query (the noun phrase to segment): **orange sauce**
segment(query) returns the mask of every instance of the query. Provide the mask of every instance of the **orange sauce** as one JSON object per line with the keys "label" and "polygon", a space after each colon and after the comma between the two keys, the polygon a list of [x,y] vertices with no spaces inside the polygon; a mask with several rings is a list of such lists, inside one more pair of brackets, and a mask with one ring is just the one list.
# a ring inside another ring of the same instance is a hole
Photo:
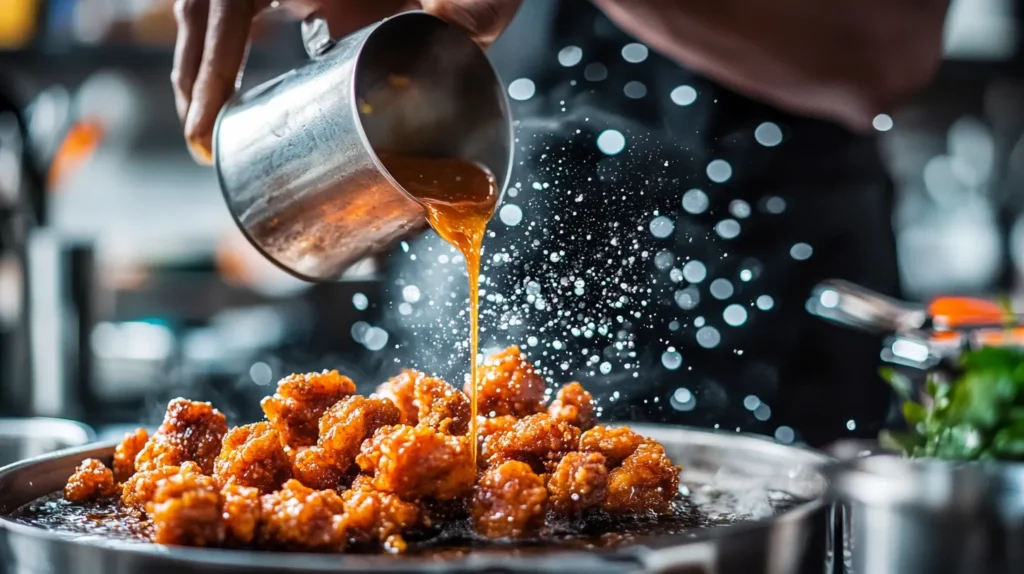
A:
{"label": "orange sauce", "polygon": [[476,163],[462,159],[432,159],[384,153],[379,156],[393,178],[424,205],[429,223],[440,236],[461,251],[465,259],[469,278],[471,362],[470,387],[471,414],[470,429],[472,456],[475,465],[477,453],[477,404],[478,368],[476,359],[478,352],[479,279],[482,242],[487,223],[494,214],[499,195],[496,179],[488,169]]}

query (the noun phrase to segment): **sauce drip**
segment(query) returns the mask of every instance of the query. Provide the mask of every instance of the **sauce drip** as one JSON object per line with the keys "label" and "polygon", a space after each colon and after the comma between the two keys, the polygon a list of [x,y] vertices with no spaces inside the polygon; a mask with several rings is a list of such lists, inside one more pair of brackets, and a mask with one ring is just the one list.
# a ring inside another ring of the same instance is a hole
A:
{"label": "sauce drip", "polygon": [[496,179],[487,168],[468,160],[455,158],[435,159],[383,153],[378,157],[397,182],[424,205],[429,223],[442,238],[460,250],[465,259],[469,278],[471,359],[470,378],[470,392],[471,412],[470,431],[472,458],[475,466],[477,454],[477,406],[478,368],[476,359],[478,352],[479,278],[482,242],[487,223],[494,214],[499,195]]}

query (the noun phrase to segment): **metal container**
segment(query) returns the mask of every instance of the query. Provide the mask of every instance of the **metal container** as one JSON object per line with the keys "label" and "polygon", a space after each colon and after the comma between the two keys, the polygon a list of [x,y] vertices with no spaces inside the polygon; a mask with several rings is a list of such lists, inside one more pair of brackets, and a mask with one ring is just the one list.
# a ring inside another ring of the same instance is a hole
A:
{"label": "metal container", "polygon": [[970,574],[982,572],[989,574],[1024,572],[1024,465],[1007,463],[958,463],[936,460],[911,460],[889,455],[873,454],[877,448],[867,447],[858,452],[852,449],[844,456],[859,455],[826,468],[832,494],[841,502],[843,571],[852,574]]}
{"label": "metal container", "polygon": [[264,255],[288,272],[311,281],[337,281],[352,264],[386,250],[403,237],[426,227],[425,210],[386,171],[376,154],[382,150],[428,157],[457,157],[477,162],[491,169],[503,191],[511,169],[512,132],[509,108],[502,84],[483,51],[462,30],[424,12],[408,12],[381,21],[334,43],[322,19],[304,23],[304,39],[311,62],[231,99],[221,111],[214,129],[213,155],[216,172],[229,209],[245,235]]}
{"label": "metal container", "polygon": [[26,418],[24,419],[0,419],[0,464],[5,465],[64,449],[84,445],[95,439],[95,433],[87,426],[70,420],[43,418]]}
{"label": "metal container", "polygon": [[769,440],[732,433],[715,433],[670,427],[635,425],[634,429],[661,442],[673,460],[684,467],[682,480],[691,490],[691,501],[705,484],[735,498],[768,497],[768,492],[784,492],[805,500],[782,513],[715,528],[637,540],[635,545],[605,552],[567,550],[523,553],[481,552],[447,562],[428,557],[393,557],[385,555],[325,555],[163,547],[151,544],[63,534],[19,523],[6,516],[21,506],[41,496],[61,489],[79,461],[89,457],[110,459],[113,445],[95,445],[26,461],[0,470],[0,546],[12,571],[27,573],[132,573],[159,574],[165,572],[294,572],[311,573],[369,571],[410,572],[567,572],[609,573],[642,572],[709,574],[777,574],[830,572],[831,507],[823,501],[825,482],[819,467],[830,459],[816,452],[777,444]]}

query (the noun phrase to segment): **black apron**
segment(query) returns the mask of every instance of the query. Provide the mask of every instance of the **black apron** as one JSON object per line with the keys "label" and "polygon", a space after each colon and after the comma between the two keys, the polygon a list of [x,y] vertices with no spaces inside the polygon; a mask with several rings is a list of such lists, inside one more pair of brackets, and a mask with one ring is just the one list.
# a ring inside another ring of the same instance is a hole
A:
{"label": "black apron", "polygon": [[[880,340],[827,325],[805,313],[805,302],[815,282],[837,276],[895,296],[899,288],[891,223],[891,187],[872,140],[826,122],[797,117],[729,91],[638,45],[624,33],[586,1],[546,2],[545,15],[511,30],[493,56],[513,95],[529,99],[512,101],[517,136],[515,164],[509,188],[484,244],[482,341],[485,350],[518,343],[554,385],[578,379],[597,396],[604,418],[655,421],[765,433],[787,442],[796,438],[816,445],[842,437],[874,436],[890,408],[889,392],[877,375]],[[397,362],[414,365],[460,383],[468,369],[465,269],[459,254],[432,234],[407,244],[391,257],[385,325],[392,337],[387,351]],[[511,58],[517,53],[537,54],[528,64]]]}

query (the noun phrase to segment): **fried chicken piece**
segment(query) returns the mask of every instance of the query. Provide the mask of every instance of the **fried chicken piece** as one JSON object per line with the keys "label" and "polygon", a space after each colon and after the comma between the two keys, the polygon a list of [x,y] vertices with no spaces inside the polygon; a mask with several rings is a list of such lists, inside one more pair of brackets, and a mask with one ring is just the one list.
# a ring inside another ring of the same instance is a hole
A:
{"label": "fried chicken piece", "polygon": [[135,472],[135,461],[137,456],[144,448],[149,437],[145,428],[139,428],[134,431],[126,434],[123,440],[115,449],[113,456],[113,473],[116,481],[122,483],[128,480]]}
{"label": "fried chicken piece", "polygon": [[616,514],[641,514],[650,513],[663,514],[669,511],[671,503],[678,493],[681,468],[673,464],[667,456],[662,446],[654,441],[647,441],[640,445],[620,466],[609,473],[607,495],[602,507],[606,512]]}
{"label": "fried chicken piece", "polygon": [[593,397],[579,382],[572,382],[560,388],[555,399],[548,407],[548,413],[554,418],[564,421],[585,431],[593,427],[595,422],[595,402]]}
{"label": "fried chicken piece", "polygon": [[547,494],[543,479],[531,470],[530,466],[525,463],[517,461],[506,461],[488,469],[477,484],[473,495],[471,512],[475,529],[480,534],[490,539],[505,538],[521,538],[536,532],[543,525],[546,508]]}
{"label": "fried chicken piece", "polygon": [[628,427],[613,427],[597,426],[581,434],[579,450],[585,452],[595,452],[604,455],[609,469],[615,468],[634,452],[646,439],[632,430]]}
{"label": "fried chicken piece", "polygon": [[338,401],[355,393],[356,387],[352,380],[339,374],[336,370],[326,371],[319,373],[293,374],[279,381],[276,393],[261,400],[261,406],[267,418],[278,432],[283,444],[295,448],[317,444],[319,421],[327,409]]}
{"label": "fried chicken piece", "polygon": [[100,461],[96,459],[89,458],[84,460],[76,469],[75,473],[69,478],[64,489],[64,498],[69,501],[76,502],[83,502],[116,494],[118,487],[115,481],[113,472]]}
{"label": "fried chicken piece", "polygon": [[386,542],[390,539],[393,548],[397,551],[404,551],[404,542],[391,537],[400,537],[402,533],[420,524],[420,508],[414,503],[404,501],[394,494],[368,488],[361,487],[351,489],[341,494],[345,507],[345,516],[344,523],[348,537],[358,543]]}
{"label": "fried chicken piece", "polygon": [[292,469],[294,478],[300,481],[303,485],[315,489],[338,489],[346,475],[343,471],[338,469],[331,458],[326,456],[322,449],[316,446],[304,448],[295,456]]}
{"label": "fried chicken piece", "polygon": [[164,466],[154,470],[137,472],[127,481],[122,486],[121,502],[124,506],[138,510],[144,510],[146,506],[153,498],[160,482],[172,476],[179,474],[203,474],[197,463],[189,461],[180,466]]}
{"label": "fried chicken piece", "polygon": [[260,492],[258,488],[243,486],[233,482],[223,486],[220,491],[221,515],[225,531],[226,540],[239,545],[248,545],[253,541],[259,520],[261,505]]}
{"label": "fried chicken piece", "polygon": [[325,412],[319,423],[320,436],[317,445],[322,451],[324,456],[341,472],[347,471],[355,461],[362,443],[379,428],[398,423],[401,414],[389,399],[371,398],[356,395],[340,400]]}
{"label": "fried chicken piece", "polygon": [[376,396],[389,399],[396,405],[401,415],[397,423],[411,425],[422,424],[448,434],[463,435],[468,432],[470,419],[471,407],[468,397],[462,392],[440,379],[413,369],[405,369],[377,388]]}
{"label": "fried chicken piece", "polygon": [[288,549],[325,551],[340,551],[344,549],[346,538],[344,522],[344,504],[340,496],[333,490],[312,490],[294,479],[286,482],[280,490],[262,496],[259,524],[256,539],[259,546]]}
{"label": "fried chicken piece", "polygon": [[502,416],[487,418],[489,417],[478,416],[476,433],[478,444],[478,464],[485,467],[487,462],[486,439],[490,436],[501,432],[510,431],[519,419],[511,415],[502,415]]}
{"label": "fried chicken piece", "polygon": [[188,461],[196,462],[206,475],[213,471],[214,461],[220,452],[222,440],[227,431],[227,425],[225,417],[209,403],[191,401],[179,398],[169,402],[162,425],[148,441],[135,460],[135,470],[140,471],[149,471],[165,466],[178,466]]}
{"label": "fried chicken piece", "polygon": [[373,396],[388,399],[397,407],[400,413],[399,424],[416,425],[419,421],[419,407],[416,402],[416,393],[415,388],[417,380],[427,375],[413,369],[402,369],[399,373],[378,386]]}
{"label": "fried chicken piece", "polygon": [[376,432],[371,439],[364,442],[356,461],[363,471],[374,474],[372,484],[375,489],[393,493],[406,500],[428,497],[446,501],[467,494],[471,489],[476,474],[467,437],[450,436],[425,426],[394,425],[383,427]]}
{"label": "fried chicken piece", "polygon": [[213,477],[195,473],[178,473],[159,481],[152,499],[146,506],[147,512],[153,525],[153,543],[186,546],[214,547],[222,545],[225,537],[225,528],[222,517],[220,493],[216,481]]}
{"label": "fried chicken piece", "polygon": [[607,491],[608,471],[605,465],[605,457],[597,453],[572,452],[564,456],[548,479],[547,487],[551,509],[557,513],[569,515],[578,515],[591,508],[600,507],[604,501]]}
{"label": "fried chicken piece", "polygon": [[580,430],[545,413],[541,413],[526,417],[517,421],[510,430],[494,434],[486,439],[484,448],[488,464],[493,465],[506,460],[517,460],[527,463],[538,473],[549,472],[565,454],[577,450],[580,438]]}
{"label": "fried chicken piece", "polygon": [[[513,415],[519,417],[523,417],[544,411],[545,393],[545,382],[526,359],[517,346],[511,346],[503,351],[491,356],[481,365],[477,390],[478,412],[486,416]],[[465,391],[467,395],[472,396],[468,383]]]}
{"label": "fried chicken piece", "polygon": [[441,379],[427,376],[423,376],[416,381],[415,392],[419,424],[428,426],[445,434],[458,435],[468,434],[471,415],[471,405],[467,396],[462,392]]}
{"label": "fried chicken piece", "polygon": [[232,482],[242,486],[254,487],[265,493],[273,491],[291,477],[291,465],[282,445],[279,435],[272,425],[266,421],[233,428],[224,438],[221,451],[214,464],[214,475],[222,485]]}

